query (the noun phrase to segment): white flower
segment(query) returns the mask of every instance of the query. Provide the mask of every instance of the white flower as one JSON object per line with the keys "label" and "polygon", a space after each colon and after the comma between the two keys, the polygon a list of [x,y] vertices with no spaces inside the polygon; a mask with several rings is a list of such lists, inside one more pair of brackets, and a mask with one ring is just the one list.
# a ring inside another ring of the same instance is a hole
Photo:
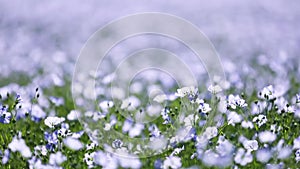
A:
{"label": "white flower", "polygon": [[243,142],[243,146],[246,147],[244,148],[251,152],[257,150],[258,148],[258,142],[255,140],[246,140]]}
{"label": "white flower", "polygon": [[182,165],[181,160],[182,159],[176,156],[170,156],[165,159],[167,160],[164,160],[163,167],[165,169],[170,169],[168,168],[176,169],[180,168]]}
{"label": "white flower", "polygon": [[271,143],[271,142],[275,141],[276,137],[276,134],[273,133],[269,131],[262,131],[264,132],[260,132],[258,136],[261,142],[263,143],[267,142]]}
{"label": "white flower", "polygon": [[204,133],[203,132],[204,139],[205,137],[208,141],[209,140],[217,136],[218,135],[218,131],[217,127],[207,127]]}
{"label": "white flower", "polygon": [[93,153],[85,153],[84,155],[84,159],[83,159],[89,167],[89,168],[93,167],[94,159],[95,152],[91,152]]}
{"label": "white flower", "polygon": [[63,122],[64,120],[65,122],[65,118],[63,117],[47,117],[44,121],[45,125],[46,125],[51,128],[53,128],[57,125]]}
{"label": "white flower", "polygon": [[11,143],[8,146],[10,150],[11,148],[11,151],[16,152],[16,151],[20,152],[23,157],[27,158],[31,157],[32,154],[29,147],[27,146],[25,142],[22,138],[18,139],[17,137],[14,137]]}
{"label": "white flower", "polygon": [[186,96],[195,96],[197,93],[197,88],[193,87],[195,86],[192,86],[188,87],[184,87],[176,90],[178,91],[174,94],[177,96],[182,98]]}
{"label": "white flower", "polygon": [[238,107],[244,107],[248,106],[244,99],[240,98],[240,96],[236,95],[237,96],[231,95],[229,95],[228,100],[228,106],[232,108],[232,109],[236,109]]}
{"label": "white flower", "polygon": [[218,85],[213,85],[215,86],[211,85],[210,85],[208,89],[208,91],[212,93],[212,94],[216,94],[222,91],[222,88]]}
{"label": "white flower", "polygon": [[63,162],[67,160],[67,158],[68,157],[64,156],[60,151],[54,154],[51,154],[49,158],[49,163],[52,165],[59,165],[63,163]]}
{"label": "white flower", "polygon": [[239,148],[235,156],[234,161],[238,164],[243,165],[241,166],[246,166],[247,164],[252,162],[253,160],[253,158],[250,151],[244,152],[246,151],[242,148]]}
{"label": "white flower", "polygon": [[228,124],[230,124],[234,126],[235,126],[236,123],[240,123],[242,120],[242,116],[233,111],[229,112],[227,116]]}
{"label": "white flower", "polygon": [[77,150],[75,151],[82,149],[83,147],[83,145],[79,140],[72,137],[67,137],[67,138],[63,140],[64,144],[68,147],[73,150]]}
{"label": "white flower", "polygon": [[271,100],[275,98],[276,96],[275,97],[275,92],[273,86],[271,85],[268,86],[263,88],[263,90],[259,93],[259,97],[262,98],[269,100]]}
{"label": "white flower", "polygon": [[210,107],[210,105],[206,103],[204,103],[204,100],[197,99],[196,101],[199,105],[198,109],[197,109],[199,113],[207,113],[212,110]]}
{"label": "white flower", "polygon": [[265,115],[259,115],[253,118],[253,122],[254,122],[260,127],[266,123],[268,121]]}
{"label": "white flower", "polygon": [[98,143],[94,141],[91,143],[86,145],[86,150],[93,150],[97,145],[98,147]]}

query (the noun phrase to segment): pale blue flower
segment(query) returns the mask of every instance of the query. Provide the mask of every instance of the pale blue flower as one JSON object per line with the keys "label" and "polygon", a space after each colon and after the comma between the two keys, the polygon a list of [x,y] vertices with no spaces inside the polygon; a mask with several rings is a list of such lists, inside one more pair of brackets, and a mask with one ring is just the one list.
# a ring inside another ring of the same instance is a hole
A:
{"label": "pale blue flower", "polygon": [[72,137],[68,137],[63,140],[63,141],[66,146],[71,149],[76,151],[82,149],[83,147],[83,145],[79,140]]}
{"label": "pale blue flower", "polygon": [[18,138],[15,136],[12,141],[8,146],[9,148],[12,152],[16,152],[16,151],[20,152],[23,157],[27,158],[31,157],[32,154],[29,147],[27,146],[25,142],[22,138]]}
{"label": "pale blue flower", "polygon": [[67,160],[67,157],[65,156],[59,151],[59,152],[54,153],[56,154],[50,154],[49,160],[49,164],[54,165],[54,166],[62,164],[63,162]]}

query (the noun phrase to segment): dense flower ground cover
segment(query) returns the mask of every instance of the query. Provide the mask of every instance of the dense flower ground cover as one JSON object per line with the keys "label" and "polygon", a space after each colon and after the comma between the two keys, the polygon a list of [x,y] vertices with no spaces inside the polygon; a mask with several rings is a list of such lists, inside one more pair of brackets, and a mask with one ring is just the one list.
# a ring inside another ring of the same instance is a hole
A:
{"label": "dense flower ground cover", "polygon": [[[89,138],[78,120],[72,101],[64,91],[69,90],[68,84],[57,87],[51,87],[46,89],[34,88],[31,84],[24,88],[14,83],[0,89],[7,94],[1,96],[1,144],[2,166],[14,168],[22,167],[39,168],[83,168],[92,167],[115,168],[119,167],[130,168],[140,168],[144,167],[157,168],[184,168],[200,166],[261,168],[265,166],[269,168],[297,168],[300,157],[300,139],[299,135],[300,107],[300,97],[296,94],[292,94],[285,97],[276,95],[277,91],[272,86],[268,86],[251,95],[239,94],[235,95],[216,94],[219,109],[213,104],[205,101],[200,97],[202,91],[192,87],[187,87],[177,90],[176,96],[171,100],[166,97],[158,95],[156,100],[165,102],[167,106],[154,111],[152,106],[147,109],[147,113],[158,113],[160,116],[155,125],[143,124],[130,124],[133,122],[126,120],[120,120],[115,110],[124,111],[125,100],[121,105],[108,101],[102,101],[99,105],[101,111],[85,113],[85,115],[99,121],[106,119],[103,126],[108,133],[113,128],[128,133],[129,137],[146,136],[157,139],[166,126],[172,126],[177,113],[176,108],[183,104],[196,113],[183,118],[183,124],[190,131],[182,137],[177,135],[170,138],[170,148],[161,154],[146,158],[128,158],[137,156],[133,154],[123,157],[106,152],[110,148],[126,153],[128,147],[124,146],[122,138],[114,140],[110,145],[102,145]],[[215,124],[202,130],[209,117],[214,111],[219,113],[215,116]],[[214,94],[219,91],[217,86],[213,86],[208,89]],[[138,97],[131,97],[132,103],[138,105]],[[32,95],[20,95],[25,90]],[[299,86],[298,82],[295,86]]]}
{"label": "dense flower ground cover", "polygon": [[[56,3],[46,2],[37,3],[31,0],[24,8],[2,1],[0,7],[0,60],[0,168],[189,168],[273,168],[300,168],[300,92],[299,43],[300,34],[295,31],[299,26],[298,4],[288,3],[261,2],[256,5],[249,3],[238,3],[232,7],[224,3],[226,10],[215,5],[205,4],[200,8],[198,2],[193,2],[185,8],[195,11],[201,8],[202,14],[198,16],[185,11],[176,13],[183,2],[175,2],[173,11],[162,8],[165,4],[150,5],[134,4],[132,8],[123,9],[123,4],[108,3],[109,7],[96,8],[99,2],[83,5],[76,1],[73,5],[81,10],[70,8],[67,2]],[[199,25],[212,41],[220,55],[227,81],[220,86],[216,83],[211,85],[204,69],[188,56],[193,55],[187,52],[176,43],[165,38],[150,37],[150,41],[140,38],[138,42],[124,41],[124,45],[111,51],[109,59],[114,60],[105,62],[108,72],[90,75],[87,80],[96,80],[96,91],[92,93],[82,84],[72,89],[72,77],[77,56],[81,47],[91,34],[98,29],[99,24],[129,13],[142,12],[148,9],[176,14],[184,16]],[[195,73],[199,86],[179,86],[171,79],[154,71],[135,78],[129,86],[129,97],[122,88],[114,87],[115,74],[111,73],[116,65],[115,61],[119,61],[137,45],[138,49],[152,46],[166,48],[179,53]],[[92,103],[92,94],[96,96],[93,108],[86,109],[86,102]],[[81,98],[73,99],[73,90],[82,91]],[[65,14],[61,15],[57,11],[63,9]],[[110,19],[96,20],[105,16]],[[236,10],[239,16],[231,12]],[[210,24],[204,18],[211,20]],[[114,98],[109,97],[113,92]],[[47,6],[44,11],[40,9]]]}

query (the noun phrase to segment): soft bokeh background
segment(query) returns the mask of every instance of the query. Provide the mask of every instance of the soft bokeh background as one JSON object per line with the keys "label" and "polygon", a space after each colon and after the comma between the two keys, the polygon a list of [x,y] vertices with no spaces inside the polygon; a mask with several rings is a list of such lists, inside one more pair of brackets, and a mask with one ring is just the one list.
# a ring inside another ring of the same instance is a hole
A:
{"label": "soft bokeh background", "polygon": [[[248,73],[252,72],[250,65],[254,61],[260,64],[270,64],[275,61],[276,73],[282,72],[281,62],[291,62],[298,60],[300,37],[299,29],[300,25],[300,4],[296,1],[236,1],[232,0],[224,2],[216,0],[206,1],[172,1],[172,3],[157,1],[92,1],[85,3],[78,1],[43,1],[31,0],[26,2],[21,0],[5,1],[0,0],[0,77],[11,76],[11,72],[24,72],[29,77],[41,71],[55,80],[63,74],[72,74],[74,67],[74,63],[82,47],[87,40],[95,31],[111,21],[124,16],[141,12],[163,12],[179,16],[190,21],[199,27],[213,43],[223,62],[226,72],[231,73],[237,71]],[[157,47],[172,48],[172,44],[165,38],[145,41],[142,37],[139,43],[134,43],[123,44],[123,48],[129,48],[133,51],[143,47]],[[119,48],[114,53],[123,53],[126,51]],[[280,80],[287,75],[281,73]],[[2,81],[1,87],[6,84]],[[256,76],[254,71],[251,75]],[[237,80],[238,77],[231,77]],[[161,42],[158,46],[157,41]],[[143,46],[139,44],[148,44]]]}

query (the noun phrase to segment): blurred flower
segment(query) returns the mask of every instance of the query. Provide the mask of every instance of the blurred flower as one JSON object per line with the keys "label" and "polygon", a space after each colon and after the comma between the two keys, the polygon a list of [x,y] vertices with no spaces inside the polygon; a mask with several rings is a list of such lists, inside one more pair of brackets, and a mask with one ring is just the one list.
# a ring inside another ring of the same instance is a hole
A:
{"label": "blurred flower", "polygon": [[133,125],[131,129],[130,127],[129,133],[128,133],[131,138],[138,136],[141,134],[143,129],[144,129],[144,125],[140,123],[136,123],[134,126]]}
{"label": "blurred flower", "polygon": [[41,108],[41,107],[37,105],[33,105],[32,107],[31,116],[32,116],[32,120],[37,122],[44,118],[45,118],[46,114]]}
{"label": "blurred flower", "polygon": [[252,162],[253,160],[253,158],[250,151],[244,152],[246,151],[242,148],[239,148],[235,156],[234,161],[238,164],[243,165],[241,166],[246,166],[247,164]]}
{"label": "blurred flower", "polygon": [[217,136],[218,135],[218,131],[217,127],[207,127],[204,133],[203,134],[204,138],[208,140],[209,140]]}
{"label": "blurred flower", "polygon": [[264,132],[260,132],[258,136],[260,140],[260,142],[265,143],[269,143],[275,141],[276,137],[276,134],[273,133],[269,131],[262,131]]}
{"label": "blurred flower", "polygon": [[[3,165],[7,163],[9,160],[10,156],[10,152],[7,148],[4,152],[4,154],[2,158],[2,163]],[[1,152],[1,151],[0,150],[0,152]]]}
{"label": "blurred flower", "polygon": [[252,129],[254,127],[252,122],[250,121],[243,121],[241,124],[241,125],[243,128],[247,128]]}
{"label": "blurred flower", "polygon": [[135,110],[139,105],[140,107],[141,102],[140,101],[137,97],[133,96],[132,96],[128,97],[129,98],[123,100],[121,105],[121,109],[126,109],[130,111]]}
{"label": "blurred flower", "polygon": [[112,147],[116,149],[119,148],[121,148],[123,144],[123,142],[119,139],[117,139],[112,142]]}
{"label": "blurred flower", "polygon": [[105,115],[108,113],[97,112],[88,111],[84,114],[86,117],[90,117],[95,121],[99,121],[97,120],[102,119],[107,116]]}
{"label": "blurred flower", "polygon": [[166,100],[168,99],[166,95],[164,94],[160,94],[162,95],[158,95],[154,97],[153,101],[160,103],[162,103]]}
{"label": "blurred flower", "polygon": [[15,136],[12,141],[8,146],[9,148],[12,152],[16,152],[16,151],[20,152],[23,157],[27,158],[31,157],[32,154],[29,147],[26,145],[25,141],[21,138],[19,138],[19,139]]}
{"label": "blurred flower", "polygon": [[186,97],[184,96],[189,96],[187,97],[192,98],[196,96],[198,89],[193,86],[189,86],[191,87],[184,87],[176,90],[178,91],[174,94],[177,96],[181,98]]}
{"label": "blurred flower", "polygon": [[231,125],[235,126],[236,123],[240,123],[242,120],[243,119],[242,116],[233,111],[230,111],[227,116],[227,120],[229,125]]}
{"label": "blurred flower", "polygon": [[222,88],[218,85],[213,85],[215,86],[211,85],[210,85],[208,89],[208,91],[212,93],[212,94],[216,94],[222,91]]}
{"label": "blurred flower", "polygon": [[[30,169],[47,168],[46,167],[46,166],[43,165],[40,159],[35,156],[32,157],[32,158],[28,160],[29,166]],[[51,166],[48,167],[49,169],[50,167]]]}
{"label": "blurred flower", "polygon": [[76,120],[81,116],[81,114],[75,110],[74,110],[70,111],[71,112],[67,115],[67,119],[71,121]]}
{"label": "blurred flower", "polygon": [[243,143],[244,148],[251,152],[257,150],[258,148],[258,142],[255,140],[245,140]]}
{"label": "blurred flower", "polygon": [[294,138],[293,145],[293,149],[300,149],[300,136],[298,137],[295,139]]}
{"label": "blurred flower", "polygon": [[54,166],[62,164],[63,162],[67,160],[67,157],[63,155],[59,150],[58,152],[57,152],[54,154],[50,154],[49,161],[49,163],[52,165],[56,165]]}
{"label": "blurred flower", "polygon": [[56,106],[62,106],[64,103],[64,99],[63,98],[51,96],[50,98],[49,96],[50,101]]}
{"label": "blurred flower", "polygon": [[71,149],[76,151],[82,149],[83,147],[83,145],[79,140],[72,137],[68,137],[64,139],[63,142],[67,147]]}
{"label": "blurred flower", "polygon": [[266,149],[260,149],[256,151],[256,158],[259,162],[266,163],[271,159],[273,154],[272,153],[270,150]]}
{"label": "blurred flower", "polygon": [[104,111],[107,112],[110,107],[111,109],[114,105],[115,104],[111,101],[102,101],[99,105],[99,106],[103,112]]}
{"label": "blurred flower", "polygon": [[102,166],[102,168],[107,169],[117,169],[118,167],[118,163],[117,159],[111,156],[110,154],[102,152],[103,151],[97,151],[96,153],[89,155],[94,157],[95,164]]}
{"label": "blurred flower", "polygon": [[39,145],[41,146],[36,146],[34,149],[34,153],[36,154],[40,154],[44,156],[46,156],[48,152],[46,146],[44,145]]}
{"label": "blurred flower", "polygon": [[233,144],[228,140],[223,137],[225,136],[220,136],[218,140],[218,145],[216,146],[216,150],[219,155],[222,156],[231,156],[235,148]]}

